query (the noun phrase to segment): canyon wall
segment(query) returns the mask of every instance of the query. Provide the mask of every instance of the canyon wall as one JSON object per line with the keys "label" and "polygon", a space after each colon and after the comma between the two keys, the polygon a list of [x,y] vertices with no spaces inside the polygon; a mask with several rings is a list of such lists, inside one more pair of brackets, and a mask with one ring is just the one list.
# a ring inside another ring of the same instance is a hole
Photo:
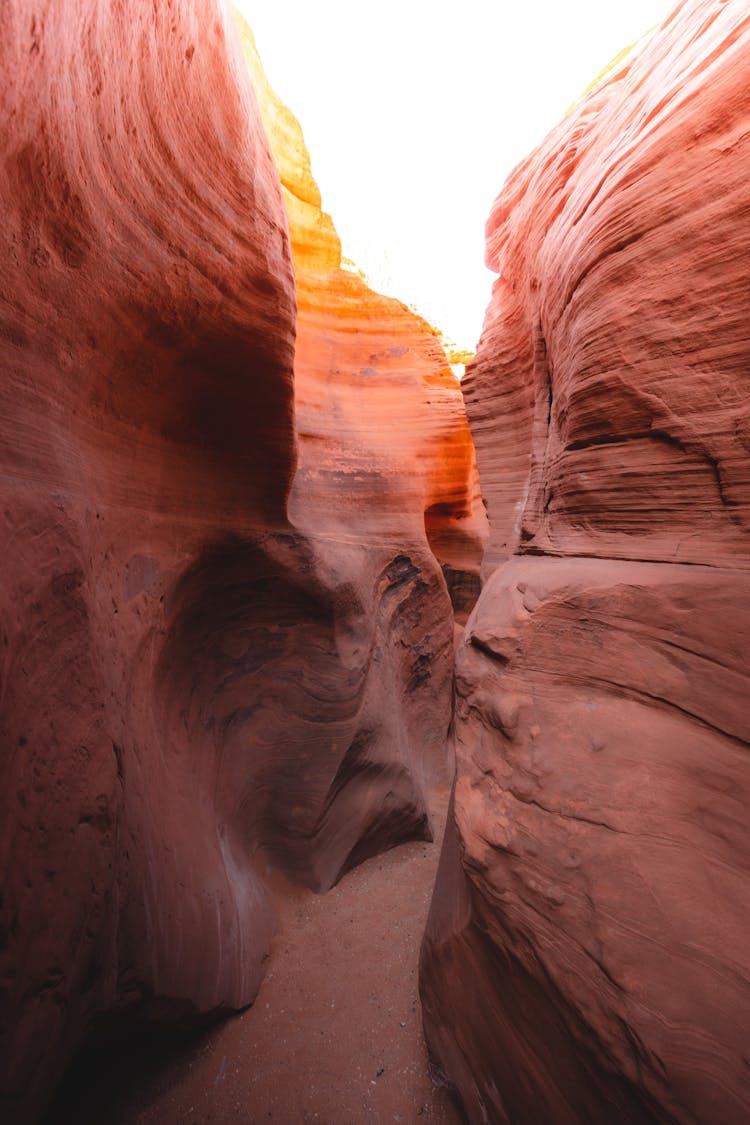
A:
{"label": "canyon wall", "polygon": [[[33,1118],[96,1014],[138,1010],[156,1020],[244,1005],[257,990],[273,926],[263,887],[246,857],[247,802],[253,767],[238,761],[238,677],[252,675],[245,654],[251,636],[266,637],[261,667],[272,656],[271,607],[309,598],[277,530],[286,524],[285,505],[295,465],[293,399],[294,289],[285,218],[277,177],[239,49],[227,36],[221,8],[210,0],[166,5],[66,2],[4,4],[1,21],[3,261],[0,406],[2,705],[0,710],[1,1026],[0,1083],[6,1120]],[[257,622],[247,606],[257,586],[270,594]]]}
{"label": "canyon wall", "polygon": [[482,591],[456,660],[456,769],[454,809],[422,953],[421,980],[426,1032],[437,1072],[457,1087],[471,1122],[684,1122],[738,1125],[750,1116],[747,1031],[750,1026],[750,838],[746,821],[750,798],[750,493],[748,285],[750,273],[750,16],[744,3],[686,0],[641,48],[618,63],[511,176],[494,205],[487,229],[488,262],[498,274],[477,357],[463,384],[492,529]]}
{"label": "canyon wall", "polygon": [[261,112],[280,173],[295,269],[298,314],[295,365],[295,398],[299,444],[299,468],[290,500],[290,516],[299,528],[330,543],[367,543],[370,550],[411,539],[423,559],[428,544],[442,566],[459,620],[464,621],[478,594],[480,565],[487,535],[487,520],[480,493],[474,450],[458,381],[450,368],[438,332],[403,303],[373,291],[355,267],[342,259],[341,243],[330,216],[324,212],[299,123],[273,91],[264,72],[250,28],[235,15],[254,84],[261,93]]}
{"label": "canyon wall", "polygon": [[378,298],[329,255],[337,240],[294,150],[278,155],[283,180],[308,183],[299,208],[326,237],[302,236],[274,162],[235,27],[219,0],[170,2],[51,0],[33,7],[10,0],[0,14],[3,156],[0,172],[5,280],[0,305],[0,544],[0,745],[0,1105],[10,1121],[36,1119],[73,1052],[87,1036],[141,1021],[185,1023],[251,1003],[263,973],[274,924],[263,880],[269,865],[321,891],[363,857],[408,837],[430,835],[427,791],[447,778],[453,626],[446,583],[426,537],[439,544],[467,589],[478,571],[481,529],[471,449],[460,397],[432,331],[396,302]]}

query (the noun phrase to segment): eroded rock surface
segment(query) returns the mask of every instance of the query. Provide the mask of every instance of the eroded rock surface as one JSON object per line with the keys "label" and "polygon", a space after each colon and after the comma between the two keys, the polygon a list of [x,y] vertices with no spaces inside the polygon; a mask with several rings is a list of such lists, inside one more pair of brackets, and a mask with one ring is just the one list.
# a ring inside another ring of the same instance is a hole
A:
{"label": "eroded rock surface", "polygon": [[[159,4],[54,0],[34,7],[12,0],[2,10],[3,161],[0,170],[5,280],[0,308],[1,702],[0,1087],[4,1114],[16,1122],[37,1117],[76,1046],[93,1030],[134,1020],[183,1021],[251,1003],[261,978],[273,926],[262,874],[269,864],[314,888],[324,889],[361,858],[405,838],[430,835],[425,788],[446,774],[453,628],[445,583],[425,538],[424,509],[453,500],[454,480],[433,487],[434,465],[420,477],[408,518],[390,520],[376,551],[352,517],[347,537],[316,525],[327,503],[346,524],[347,491],[333,490],[320,503],[306,446],[290,524],[286,508],[297,456],[294,416],[295,291],[282,191],[236,32],[216,0]],[[451,421],[440,422],[418,446],[451,442]],[[368,492],[366,507],[398,508],[385,486]],[[466,423],[456,455],[464,488]],[[395,389],[379,415],[382,426],[399,402]],[[308,328],[307,363],[315,365],[314,341]]]}
{"label": "eroded rock surface", "polygon": [[354,267],[345,268],[339,238],[330,216],[324,212],[299,123],[273,92],[264,73],[249,27],[236,17],[256,88],[263,91],[261,107],[271,145],[280,171],[295,267],[298,307],[295,390],[300,463],[290,501],[292,522],[313,536],[340,543],[368,543],[371,553],[411,538],[423,566],[430,566],[428,546],[442,565],[458,618],[464,622],[479,593],[478,575],[488,529],[480,495],[474,450],[459,383],[450,368],[437,331],[401,302],[374,292]]}
{"label": "eroded rock surface", "polygon": [[436,1065],[456,1084],[472,1122],[746,1122],[750,1111],[746,1039],[750,1018],[750,838],[747,831],[750,622],[747,291],[750,136],[750,21],[745,5],[698,0],[680,5],[661,29],[581,102],[507,182],[488,223],[488,260],[499,271],[475,367],[464,384],[492,526],[486,584],[467,626],[457,665],[455,817],[444,853],[423,951],[422,986],[426,1031]]}
{"label": "eroded rock surface", "polygon": [[742,3],[682,3],[662,29],[571,112],[538,150],[512,174],[495,204],[487,226],[487,262],[498,274],[477,361],[463,383],[492,527],[486,570],[516,551],[747,565],[750,483],[746,374],[746,311],[750,230],[742,218],[747,207],[747,26]]}
{"label": "eroded rock surface", "polygon": [[215,575],[212,543],[232,534],[247,541],[285,524],[285,502],[295,464],[292,387],[294,295],[285,219],[274,166],[237,45],[227,36],[219,5],[208,0],[164,6],[66,1],[36,5],[4,4],[0,68],[3,87],[2,238],[5,277],[1,315],[2,659],[0,863],[2,867],[2,1088],[8,1120],[21,1120],[38,1110],[96,1012],[140,1007],[156,1018],[242,1005],[253,997],[272,928],[265,894],[245,856],[241,808],[224,794],[219,717],[207,714],[198,740],[186,728],[187,697],[179,698],[184,664],[200,679],[203,653],[187,646],[175,662],[173,636],[181,626],[180,573],[199,564]]}

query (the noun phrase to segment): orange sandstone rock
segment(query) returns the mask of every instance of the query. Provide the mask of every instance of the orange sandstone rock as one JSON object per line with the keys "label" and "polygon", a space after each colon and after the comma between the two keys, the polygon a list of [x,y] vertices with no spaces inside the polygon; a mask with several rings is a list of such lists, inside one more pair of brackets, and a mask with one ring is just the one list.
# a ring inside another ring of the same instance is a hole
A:
{"label": "orange sandstone rock", "polygon": [[421,962],[425,1025],[436,1066],[457,1086],[471,1122],[701,1122],[740,1125],[750,1114],[746,1035],[750,1020],[750,947],[747,942],[750,847],[745,811],[750,794],[748,702],[750,645],[749,488],[746,375],[750,353],[745,311],[749,277],[750,19],[745,4],[687,0],[642,48],[615,68],[512,175],[495,204],[488,227],[488,259],[499,271],[475,365],[464,385],[492,527],[486,586],[468,623],[457,663],[455,816],[439,876]]}
{"label": "orange sandstone rock", "polygon": [[458,382],[450,368],[437,332],[401,302],[374,292],[357,272],[342,267],[341,244],[330,217],[323,210],[299,123],[274,94],[263,71],[250,30],[240,16],[236,18],[255,85],[262,92],[261,109],[281,177],[295,267],[298,314],[295,366],[295,397],[301,461],[290,500],[292,522],[312,535],[336,541],[393,544],[407,536],[424,543],[424,534],[443,568],[461,620],[475,600],[487,522],[479,493],[474,451]]}
{"label": "orange sandstone rock", "polygon": [[[433,334],[394,301],[365,348],[400,366],[390,385],[358,403],[369,423],[352,426],[358,409],[346,395],[327,400],[332,334],[345,340],[346,384],[366,389],[373,379],[340,323],[365,326],[364,285],[339,268],[337,241],[298,151],[289,149],[284,181],[294,182],[308,233],[295,259],[321,271],[300,293],[357,291],[357,301],[317,339],[312,295],[300,296],[299,407],[303,454],[288,521],[287,503],[297,460],[293,394],[295,291],[282,191],[236,34],[216,0],[170,3],[52,0],[34,7],[12,0],[3,7],[0,76],[7,116],[0,169],[5,277],[0,315],[0,552],[0,802],[0,1100],[8,1120],[35,1119],[81,1039],[122,1023],[188,1021],[248,1004],[256,993],[274,927],[263,882],[269,865],[321,890],[371,852],[413,835],[429,835],[426,787],[446,774],[453,630],[446,587],[425,536],[425,511],[441,503],[456,566],[478,569],[474,535],[452,530],[466,509],[471,454],[457,390],[447,377]],[[327,454],[315,465],[310,456],[317,432]],[[336,470],[336,433],[351,459]],[[362,492],[346,516],[348,489],[357,482]],[[396,497],[386,474],[403,466]],[[320,409],[339,410],[339,421],[325,422]]]}

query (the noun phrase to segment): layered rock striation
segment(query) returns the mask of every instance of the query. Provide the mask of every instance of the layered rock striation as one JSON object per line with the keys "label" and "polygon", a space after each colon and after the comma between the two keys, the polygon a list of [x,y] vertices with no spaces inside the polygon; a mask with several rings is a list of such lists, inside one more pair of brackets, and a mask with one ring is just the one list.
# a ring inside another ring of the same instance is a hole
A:
{"label": "layered rock striation", "polygon": [[575,554],[734,566],[748,563],[748,440],[744,377],[748,231],[741,218],[747,205],[744,70],[745,24],[740,4],[682,4],[646,46],[628,57],[568,115],[537,152],[515,170],[495,203],[487,227],[487,264],[498,273],[476,363],[463,383],[492,529],[486,572],[513,553]]}
{"label": "layered rock striation", "polygon": [[749,268],[750,18],[743,4],[686,0],[640,50],[624,59],[513,174],[495,203],[488,225],[488,262],[499,272],[475,365],[463,384],[492,528],[483,589],[456,661],[456,813],[444,852],[424,948],[421,975],[426,1031],[436,1066],[457,1087],[471,1122],[744,1122],[750,1112],[746,1041],[750,1017],[750,948],[747,941],[750,847],[748,832],[750,591],[747,299]]}
{"label": "layered rock striation", "polygon": [[[0,63],[4,122],[0,193],[3,199],[0,418],[2,701],[0,720],[2,918],[0,940],[2,1096],[9,1121],[34,1116],[97,1013],[136,1010],[157,1018],[235,1007],[253,999],[271,932],[270,908],[245,850],[242,791],[229,792],[222,752],[229,716],[205,711],[191,731],[190,679],[211,696],[201,630],[184,596],[185,574],[204,569],[203,606],[230,615],[242,637],[243,604],[229,608],[215,547],[240,554],[252,541],[274,581],[294,584],[262,541],[286,523],[285,506],[295,464],[293,399],[294,291],[286,225],[277,176],[241,56],[212,0],[168,6],[67,1],[34,6],[14,2],[3,6]],[[241,664],[243,651],[236,638],[225,656],[226,672]],[[263,575],[245,573],[248,590]]]}
{"label": "layered rock striation", "polygon": [[255,86],[262,91],[261,110],[282,181],[295,269],[298,314],[295,365],[295,398],[300,462],[289,505],[292,521],[311,535],[338,543],[368,543],[373,549],[414,538],[422,557],[434,554],[442,566],[459,620],[464,621],[478,594],[478,576],[487,533],[486,517],[479,490],[474,450],[459,384],[450,367],[436,330],[401,302],[373,291],[360,273],[342,259],[341,243],[330,216],[324,212],[299,123],[275,95],[262,68],[251,31],[241,17],[236,18]]}
{"label": "layered rock striation", "polygon": [[[408,837],[429,835],[427,787],[446,777],[453,629],[447,588],[424,531],[448,542],[453,566],[477,573],[478,558],[466,490],[473,469],[466,422],[431,333],[394,301],[369,332],[365,350],[394,365],[387,390],[366,371],[360,342],[342,344],[370,317],[355,300],[327,313],[320,331],[312,294],[339,280],[339,296],[364,285],[326,257],[332,229],[318,205],[300,197],[300,208],[326,237],[294,236],[300,317],[282,188],[236,32],[217,0],[49,2],[34,7],[12,0],[0,16],[3,159],[0,169],[5,280],[0,308],[0,551],[0,802],[0,1099],[9,1120],[36,1118],[72,1054],[87,1035],[137,1022],[183,1022],[247,1005],[257,992],[274,927],[264,882],[269,865],[321,891],[361,858]],[[333,465],[337,428],[350,458],[339,473]],[[299,153],[289,149],[281,176],[291,183]],[[303,284],[303,259],[328,279]],[[340,395],[328,389],[343,365]]]}

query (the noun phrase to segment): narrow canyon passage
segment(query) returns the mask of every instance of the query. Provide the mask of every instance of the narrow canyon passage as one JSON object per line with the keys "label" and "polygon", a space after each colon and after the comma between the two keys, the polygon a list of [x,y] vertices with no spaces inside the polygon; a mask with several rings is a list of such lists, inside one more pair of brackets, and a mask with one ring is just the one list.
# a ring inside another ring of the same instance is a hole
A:
{"label": "narrow canyon passage", "polygon": [[125,1046],[113,1049],[94,1067],[83,1060],[64,1087],[44,1125],[252,1125],[256,1122],[383,1125],[393,1122],[457,1125],[463,1120],[445,1088],[434,1085],[429,1076],[417,985],[419,950],[433,887],[449,795],[443,787],[430,793],[436,840],[404,844],[362,863],[324,896],[292,886],[280,877],[270,880],[279,930],[272,943],[269,968],[253,1007],[191,1043],[173,1044],[160,1061],[158,1051],[140,1048],[134,1061]]}
{"label": "narrow canyon passage", "polygon": [[[250,28],[225,0],[4,0],[0,22],[0,105],[9,105],[0,168],[0,800],[0,1120],[15,1125],[299,1125],[416,1125],[746,1125],[750,1117],[750,768],[750,224],[750,8],[745,0],[678,0],[670,17],[614,60],[503,185],[486,223],[486,261],[496,277],[476,353],[460,383],[451,368],[460,353],[406,303],[376,291],[348,257],[316,182],[300,124],[268,83]],[[489,146],[508,111],[486,111]]]}
{"label": "narrow canyon passage", "polygon": [[[40,1121],[77,1052],[117,1027],[182,1031],[253,1005],[250,1016],[225,1025],[229,1042],[267,1013],[280,1071],[304,1065],[303,1051],[287,1052],[289,1002],[258,1007],[259,988],[275,988],[275,959],[302,929],[306,960],[289,971],[314,981],[338,923],[319,899],[370,858],[428,835],[428,794],[453,777],[448,747],[455,623],[473,604],[487,525],[463,400],[437,330],[397,300],[377,294],[343,257],[338,233],[322,205],[299,124],[268,86],[249,28],[218,0],[51,2],[29,24],[24,0],[12,0],[0,49],[0,72],[14,107],[7,159],[0,168],[12,307],[2,307],[0,589],[0,786],[9,807],[0,824],[0,1114],[15,1122]],[[416,999],[418,948],[439,849],[434,843],[419,858],[405,911],[407,958],[376,886],[366,901],[388,927],[378,947],[351,948],[357,965],[333,973],[351,998],[352,1023],[367,1023],[351,988],[356,974]],[[395,1097],[394,1078],[404,1079],[407,1113],[433,1105],[416,1007],[405,1005],[397,1024],[405,1051],[378,1062],[382,1027],[362,1039],[366,1057],[324,1065],[332,1106],[339,1100],[329,1076],[352,1077],[351,1098]],[[305,1041],[317,1046],[338,1006],[310,986]],[[230,1088],[236,1068],[223,1070],[218,1089],[209,1063],[206,1104]],[[367,1013],[386,1020],[397,1012],[387,993]],[[377,926],[364,918],[359,937],[374,938]],[[249,1030],[244,1057],[258,1055]]]}

